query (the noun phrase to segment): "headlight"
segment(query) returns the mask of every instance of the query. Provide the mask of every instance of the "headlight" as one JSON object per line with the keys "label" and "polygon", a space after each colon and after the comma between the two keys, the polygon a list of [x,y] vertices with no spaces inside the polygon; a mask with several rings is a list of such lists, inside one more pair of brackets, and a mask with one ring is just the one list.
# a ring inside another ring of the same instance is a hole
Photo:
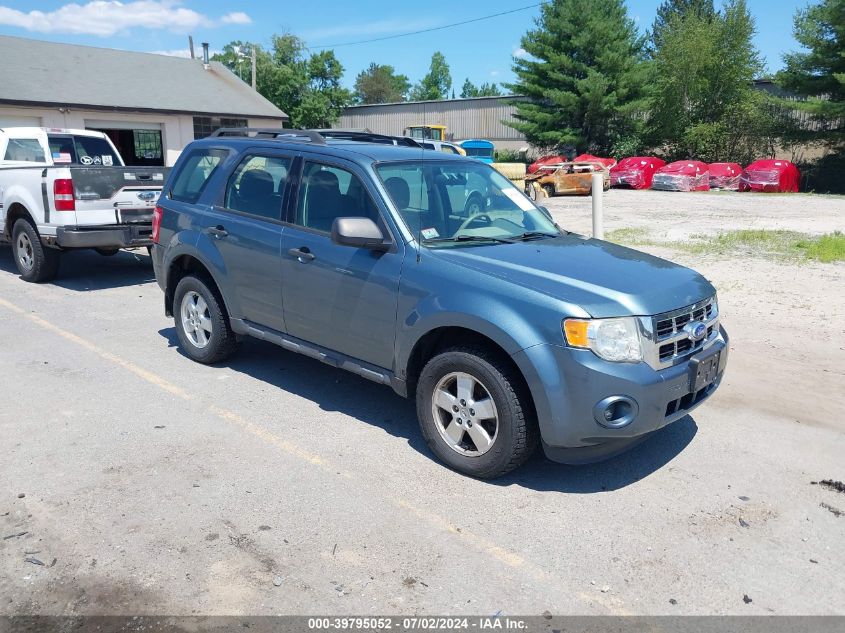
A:
{"label": "headlight", "polygon": [[637,321],[632,317],[604,319],[564,319],[563,327],[566,339],[570,346],[578,348],[589,349],[602,359],[615,362],[637,362],[642,360],[642,352]]}

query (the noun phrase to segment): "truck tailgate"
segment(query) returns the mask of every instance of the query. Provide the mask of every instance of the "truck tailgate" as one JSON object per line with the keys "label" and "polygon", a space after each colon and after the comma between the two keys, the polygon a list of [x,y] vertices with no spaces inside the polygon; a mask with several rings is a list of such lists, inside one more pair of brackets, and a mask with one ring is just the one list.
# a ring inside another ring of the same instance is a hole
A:
{"label": "truck tailgate", "polygon": [[73,181],[76,201],[76,218],[78,226],[90,226],[112,224],[149,224],[169,169],[162,167],[115,167],[70,167],[71,175]]}

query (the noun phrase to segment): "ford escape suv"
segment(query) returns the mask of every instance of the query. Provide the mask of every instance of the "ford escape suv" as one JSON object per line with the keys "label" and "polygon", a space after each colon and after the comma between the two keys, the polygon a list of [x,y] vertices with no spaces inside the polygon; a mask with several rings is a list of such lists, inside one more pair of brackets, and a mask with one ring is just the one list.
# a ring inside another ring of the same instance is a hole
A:
{"label": "ford escape suv", "polygon": [[540,443],[549,458],[566,463],[583,463],[611,457],[685,415],[709,397],[719,385],[727,362],[728,338],[720,323],[715,288],[697,272],[650,255],[560,229],[545,209],[536,205],[499,173],[479,161],[422,150],[414,141],[366,134],[281,130],[223,130],[187,146],[169,177],[154,216],[153,259],[167,315],[173,316],[181,347],[190,358],[203,363],[220,362],[235,352],[239,339],[251,335],[391,387],[399,394],[414,398],[422,433],[432,451],[451,468],[476,477],[496,477],[520,465]]}

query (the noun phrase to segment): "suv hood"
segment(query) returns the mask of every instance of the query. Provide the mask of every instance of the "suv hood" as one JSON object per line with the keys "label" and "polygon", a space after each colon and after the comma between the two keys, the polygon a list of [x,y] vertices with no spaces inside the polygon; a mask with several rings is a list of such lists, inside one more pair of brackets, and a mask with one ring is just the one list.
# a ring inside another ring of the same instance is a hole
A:
{"label": "suv hood", "polygon": [[427,250],[431,256],[537,291],[580,307],[594,317],[635,316],[653,315],[689,305],[715,294],[715,289],[702,275],[690,269],[636,250],[574,234],[559,237],[508,244],[461,246]]}

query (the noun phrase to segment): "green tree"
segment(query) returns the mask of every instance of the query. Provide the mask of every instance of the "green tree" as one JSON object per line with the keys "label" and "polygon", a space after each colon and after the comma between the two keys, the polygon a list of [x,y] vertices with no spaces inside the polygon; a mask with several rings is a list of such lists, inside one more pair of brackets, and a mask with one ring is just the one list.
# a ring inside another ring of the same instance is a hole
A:
{"label": "green tree", "polygon": [[[268,51],[256,44],[256,87],[258,92],[288,114],[292,127],[317,128],[328,127],[338,119],[341,112],[352,101],[352,93],[340,85],[344,69],[332,51],[323,51],[306,56],[306,50],[302,41],[292,34],[272,35],[272,49]],[[245,80],[249,82],[249,76],[243,72],[244,61],[241,49],[254,44],[236,41],[226,45],[221,53],[214,56],[213,60],[222,62],[229,68]]]}
{"label": "green tree", "polygon": [[763,65],[753,42],[755,26],[744,0],[728,0],[721,14],[707,15],[694,11],[669,15],[662,32],[660,47],[654,51],[652,81],[654,90],[649,109],[649,139],[652,145],[662,147],[671,157],[699,158],[706,161],[725,160],[747,162],[766,152],[770,144],[770,122],[774,112],[767,96],[753,89],[753,79],[763,71]]}
{"label": "green tree", "polygon": [[410,88],[410,83],[407,76],[395,73],[394,66],[371,63],[368,68],[357,75],[355,83],[355,98],[358,103],[367,104],[388,103],[405,101]]}
{"label": "green tree", "polygon": [[655,19],[650,32],[650,39],[653,50],[660,48],[664,31],[672,18],[683,18],[689,15],[694,15],[707,21],[711,21],[716,15],[713,0],[664,0],[658,8]]}
{"label": "green tree", "polygon": [[521,46],[530,55],[515,60],[513,67],[517,81],[505,86],[511,93],[528,96],[530,100],[516,102],[516,121],[510,125],[523,133],[531,144],[546,149],[575,146],[578,151],[607,152],[620,139],[637,133],[639,118],[633,115],[643,108],[644,79],[642,53],[643,44],[622,0],[555,0],[541,5],[541,14],[530,31],[521,39]]}
{"label": "green tree", "polygon": [[467,78],[464,83],[460,95],[461,98],[484,97],[491,96],[501,96],[502,93],[496,83],[488,83],[486,82],[478,86],[474,84]]}
{"label": "green tree", "polygon": [[416,101],[427,100],[438,100],[448,98],[449,92],[452,86],[452,81],[449,67],[444,56],[441,52],[437,51],[432,55],[429,71],[411,91],[411,99]]}
{"label": "green tree", "polygon": [[788,90],[807,98],[804,102],[790,102],[791,106],[807,112],[821,124],[821,136],[834,146],[841,146],[845,140],[845,0],[822,0],[820,3],[798,11],[794,19],[794,36],[803,47],[804,51],[790,53],[784,56],[786,67],[777,77],[778,83]]}

